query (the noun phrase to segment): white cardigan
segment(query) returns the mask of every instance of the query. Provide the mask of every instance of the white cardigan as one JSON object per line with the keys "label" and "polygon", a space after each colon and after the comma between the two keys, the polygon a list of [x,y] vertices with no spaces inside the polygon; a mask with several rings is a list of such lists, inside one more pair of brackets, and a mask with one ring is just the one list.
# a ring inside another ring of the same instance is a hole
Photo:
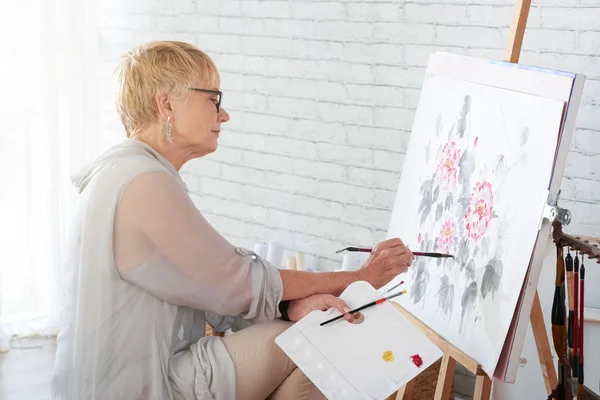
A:
{"label": "white cardigan", "polygon": [[[73,180],[80,193],[80,200],[75,211],[67,263],[66,298],[52,384],[53,398],[75,400],[98,399],[170,399],[174,397],[188,399],[235,399],[235,374],[233,364],[220,338],[203,336],[205,320],[218,329],[241,329],[252,324],[279,318],[278,307],[282,294],[282,281],[277,269],[250,251],[234,247],[213,229],[193,205],[179,174],[167,160],[149,146],[137,140],[126,140],[105,153]],[[154,248],[149,258],[134,268],[117,268],[113,248],[113,232],[117,208],[122,202],[136,205],[117,214],[127,216],[121,223],[132,224]],[[193,361],[191,367],[186,352],[191,353]]]}

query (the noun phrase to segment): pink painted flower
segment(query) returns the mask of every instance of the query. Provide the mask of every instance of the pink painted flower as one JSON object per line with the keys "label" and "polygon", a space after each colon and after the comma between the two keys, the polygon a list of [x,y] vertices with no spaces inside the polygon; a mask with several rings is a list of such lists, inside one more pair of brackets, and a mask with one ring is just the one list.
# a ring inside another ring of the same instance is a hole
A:
{"label": "pink painted flower", "polygon": [[438,240],[438,247],[442,249],[444,252],[448,253],[453,245],[454,240],[456,235],[456,223],[451,219],[447,219],[442,225]]}
{"label": "pink painted flower", "polygon": [[421,238],[421,233],[419,233],[418,236],[418,244],[420,244],[422,237]]}
{"label": "pink painted flower", "polygon": [[469,202],[468,208],[465,214],[466,228],[468,236],[476,240],[482,237],[485,233],[487,229],[493,213],[493,196],[491,184],[485,180],[477,183],[471,194]]}
{"label": "pink painted flower", "polygon": [[457,148],[455,142],[450,142],[445,145],[442,151],[443,155],[438,164],[436,172],[438,182],[441,188],[447,190],[452,190],[456,186],[457,176],[457,165],[459,161],[461,153],[461,150]]}

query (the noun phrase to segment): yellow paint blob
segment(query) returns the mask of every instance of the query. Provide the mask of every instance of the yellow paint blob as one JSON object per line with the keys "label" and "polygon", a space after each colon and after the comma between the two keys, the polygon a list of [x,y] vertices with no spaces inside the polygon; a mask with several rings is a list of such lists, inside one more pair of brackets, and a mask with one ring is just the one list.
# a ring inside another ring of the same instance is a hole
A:
{"label": "yellow paint blob", "polygon": [[382,357],[384,361],[388,362],[392,362],[395,360],[394,355],[392,351],[388,350],[383,353],[383,357]]}

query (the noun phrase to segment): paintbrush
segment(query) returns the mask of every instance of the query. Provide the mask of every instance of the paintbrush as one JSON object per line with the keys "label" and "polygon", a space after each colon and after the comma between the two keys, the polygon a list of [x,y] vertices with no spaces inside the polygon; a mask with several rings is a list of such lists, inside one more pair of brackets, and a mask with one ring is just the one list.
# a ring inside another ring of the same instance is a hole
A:
{"label": "paintbrush", "polygon": [[[430,252],[411,252],[416,256],[421,256],[437,258],[453,258],[455,257],[449,254]],[[340,253],[344,251],[357,252],[372,252],[371,248],[348,247],[347,248],[341,249],[336,251],[336,253]]]}
{"label": "paintbrush", "polygon": [[585,268],[583,262],[583,255],[579,272],[580,282],[580,290],[579,295],[580,299],[579,310],[579,321],[580,325],[579,330],[579,341],[578,343],[579,347],[579,351],[578,380],[578,399],[584,399],[584,339],[584,288]]}
{"label": "paintbrush", "polygon": [[385,292],[382,294],[386,294],[392,291],[397,288],[405,282],[403,281],[401,281],[401,282],[395,285],[391,288],[389,289]]}
{"label": "paintbrush", "polygon": [[[348,313],[353,314],[360,311],[384,302],[391,299],[407,293],[408,291],[404,290],[400,292],[386,297],[384,297],[379,299],[349,311]],[[346,314],[342,314],[338,316],[321,323],[320,322],[320,327],[330,323],[340,319]]]}
{"label": "paintbrush", "polygon": [[551,314],[552,334],[555,350],[558,357],[558,383],[557,392],[562,400],[564,397],[566,370],[564,360],[567,331],[566,333],[566,313],[564,293],[564,272],[565,268],[564,263],[562,246],[556,244],[557,254],[555,288]]}
{"label": "paintbrush", "polygon": [[574,317],[574,300],[573,263],[573,259],[569,252],[565,258],[566,270],[566,275],[568,294],[568,307],[569,311],[568,316],[568,358],[570,363],[573,369],[574,364],[573,339],[573,333],[574,325],[573,327]]}
{"label": "paintbrush", "polygon": [[576,257],[574,259],[574,284],[574,304],[573,327],[573,359],[571,367],[572,369],[572,394],[576,395],[576,390],[578,382],[578,373],[579,363],[578,359],[579,339],[579,268],[579,264],[578,253],[576,253]]}

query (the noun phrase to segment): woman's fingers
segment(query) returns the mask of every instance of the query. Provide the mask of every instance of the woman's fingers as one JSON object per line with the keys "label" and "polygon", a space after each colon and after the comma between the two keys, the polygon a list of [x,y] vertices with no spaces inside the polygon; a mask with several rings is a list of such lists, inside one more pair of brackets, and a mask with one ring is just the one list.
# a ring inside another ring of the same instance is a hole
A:
{"label": "woman's fingers", "polygon": [[354,322],[354,316],[350,313],[350,309],[344,301],[339,298],[332,295],[325,295],[324,299],[325,305],[324,309],[328,309],[334,307],[344,314],[344,319],[349,322]]}
{"label": "woman's fingers", "polygon": [[395,266],[405,266],[407,267],[411,265],[413,261],[413,257],[412,254],[401,254],[403,255],[398,255],[392,258],[391,260],[391,264]]}
{"label": "woman's fingers", "polygon": [[343,311],[345,313],[344,318],[345,320],[349,322],[353,322],[355,317],[354,316],[354,315],[350,313],[350,308],[346,307],[345,307]]}
{"label": "woman's fingers", "polygon": [[404,244],[401,239],[397,238],[393,238],[380,242],[373,248],[373,252],[377,253],[387,249],[403,246]]}

